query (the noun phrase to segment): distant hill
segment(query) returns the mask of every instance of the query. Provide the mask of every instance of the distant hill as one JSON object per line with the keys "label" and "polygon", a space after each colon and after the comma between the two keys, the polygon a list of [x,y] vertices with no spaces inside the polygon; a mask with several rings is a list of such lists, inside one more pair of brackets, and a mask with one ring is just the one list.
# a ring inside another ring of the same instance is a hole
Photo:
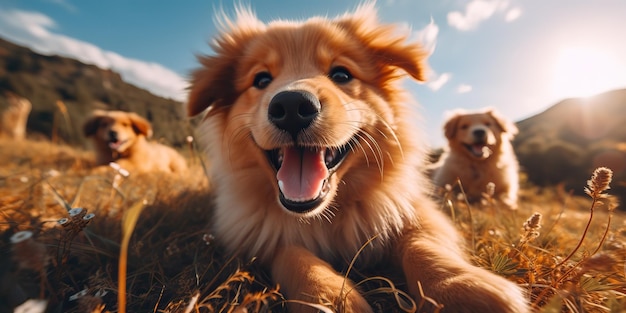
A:
{"label": "distant hill", "polygon": [[569,188],[578,193],[582,193],[586,181],[597,166],[606,166],[612,169],[615,175],[610,193],[621,197],[626,201],[626,89],[607,92],[593,97],[568,99],[560,102],[541,113],[517,123],[520,132],[514,141],[514,146],[520,162],[530,181],[541,186],[563,183]]}
{"label": "distant hill", "polygon": [[[154,137],[172,145],[178,146],[184,144],[186,136],[190,134],[190,129],[183,113],[182,103],[160,97],[123,81],[120,75],[110,70],[101,69],[93,65],[85,64],[73,59],[53,55],[49,56],[36,53],[27,48],[0,39],[0,106],[7,105],[3,95],[7,90],[30,100],[33,108],[28,122],[28,130],[30,134],[40,134],[47,137],[53,137],[69,144],[84,146],[86,141],[81,132],[82,123],[94,109],[116,109],[136,112],[151,121],[154,127]],[[58,99],[66,106],[68,122],[62,112],[64,108],[56,104]]]}

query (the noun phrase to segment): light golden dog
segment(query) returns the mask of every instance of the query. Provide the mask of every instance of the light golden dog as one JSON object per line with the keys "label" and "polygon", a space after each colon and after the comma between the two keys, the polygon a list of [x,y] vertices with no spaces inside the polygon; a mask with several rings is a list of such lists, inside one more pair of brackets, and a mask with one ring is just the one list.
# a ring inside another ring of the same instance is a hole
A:
{"label": "light golden dog", "polygon": [[411,106],[398,84],[403,75],[423,81],[425,52],[416,44],[410,44],[395,26],[378,23],[373,5],[362,5],[355,13],[332,19],[314,17],[302,22],[276,21],[265,25],[246,9],[239,9],[236,20],[222,18],[222,32],[212,44],[214,54],[200,58],[202,67],[193,73],[187,113],[193,116],[208,109],[197,133],[212,162],[210,173],[216,196],[216,208],[213,224],[216,237],[230,252],[257,258],[266,266],[288,300],[291,312],[314,312],[318,310],[297,302],[324,303],[341,312],[372,312],[370,305],[338,269],[345,268],[352,258],[365,267],[383,263],[404,273],[410,295],[420,300],[419,283],[423,286],[424,294],[445,304],[444,312],[527,312],[528,308],[521,291],[515,284],[495,274],[472,265],[463,256],[460,237],[445,216],[439,212],[426,194],[431,186],[418,169],[423,166],[423,143],[417,138]]}
{"label": "light golden dog", "polygon": [[147,140],[152,136],[152,128],[150,122],[133,112],[96,110],[85,123],[83,129],[85,136],[92,138],[96,155],[96,165],[107,165],[111,162],[116,162],[122,167],[132,172],[137,171],[141,172],[160,171],[174,173],[183,173],[187,171],[187,165],[185,159],[175,150],[167,146]]}
{"label": "light golden dog", "polygon": [[453,185],[459,178],[468,200],[473,201],[479,200],[485,192],[489,183],[494,183],[494,196],[510,208],[516,208],[519,185],[518,173],[519,169],[518,163],[510,141],[517,132],[516,126],[501,116],[493,109],[489,109],[473,112],[458,111],[452,114],[445,123],[444,130],[448,143],[449,148],[443,156],[440,164],[433,174],[433,178],[436,185],[441,186],[448,184]]}
{"label": "light golden dog", "polygon": [[26,135],[26,130],[28,117],[31,111],[32,106],[29,100],[13,94],[7,94],[8,107],[3,110],[0,115],[0,138],[7,138],[19,140],[24,139]]}

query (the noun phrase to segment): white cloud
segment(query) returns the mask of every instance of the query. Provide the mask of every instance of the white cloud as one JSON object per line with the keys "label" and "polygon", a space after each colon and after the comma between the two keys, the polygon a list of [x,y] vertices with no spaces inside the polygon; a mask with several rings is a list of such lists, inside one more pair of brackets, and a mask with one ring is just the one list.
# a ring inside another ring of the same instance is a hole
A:
{"label": "white cloud", "polygon": [[471,85],[466,84],[462,84],[457,87],[457,93],[461,93],[460,94],[471,92],[473,88]]}
{"label": "white cloud", "polygon": [[181,76],[159,64],[124,57],[114,52],[104,50],[92,44],[59,34],[53,31],[56,27],[56,23],[49,17],[41,13],[16,10],[5,10],[0,12],[0,34],[7,39],[26,46],[40,53],[47,54],[56,54],[77,59],[82,62],[118,72],[128,82],[148,90],[157,95],[183,101],[186,97],[186,91],[187,83]]}
{"label": "white cloud", "polygon": [[516,20],[521,16],[522,12],[521,8],[517,7],[516,7],[507,11],[505,17],[505,21],[507,22],[511,22]]}
{"label": "white cloud", "polygon": [[434,51],[437,43],[437,37],[439,32],[439,28],[437,24],[436,25],[431,17],[430,23],[422,29],[414,32],[413,36],[414,40],[422,44],[424,48],[430,56]]}
{"label": "white cloud", "polygon": [[[465,31],[476,29],[480,23],[490,18],[497,12],[501,12],[507,9],[509,5],[509,0],[473,0],[466,5],[464,12],[457,11],[449,12],[447,16],[448,24],[453,27],[457,28],[458,30]],[[521,10],[519,12],[521,15]]]}
{"label": "white cloud", "polygon": [[430,89],[434,91],[438,91],[440,89],[447,83],[448,83],[452,76],[450,73],[443,73],[439,75],[434,77],[433,78],[433,79],[427,83],[427,85]]}
{"label": "white cloud", "polygon": [[76,7],[66,0],[46,0],[48,1],[55,4],[60,6],[64,8],[68,11],[73,12],[77,12],[77,11]]}

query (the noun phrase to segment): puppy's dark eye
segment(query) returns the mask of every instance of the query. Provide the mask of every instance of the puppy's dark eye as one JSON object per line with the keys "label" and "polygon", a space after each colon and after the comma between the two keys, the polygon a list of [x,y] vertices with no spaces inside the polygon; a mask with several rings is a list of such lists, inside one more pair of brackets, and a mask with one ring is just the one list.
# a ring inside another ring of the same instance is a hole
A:
{"label": "puppy's dark eye", "polygon": [[490,127],[492,125],[491,122],[485,122],[485,126]]}
{"label": "puppy's dark eye", "polygon": [[253,86],[258,89],[263,89],[265,88],[272,82],[273,78],[270,73],[266,72],[260,72],[255,75],[253,83]]}
{"label": "puppy's dark eye", "polygon": [[345,67],[341,66],[337,66],[337,67],[332,68],[329,74],[330,79],[334,82],[339,84],[343,84],[348,82],[352,80],[353,76],[352,75]]}
{"label": "puppy's dark eye", "polygon": [[460,129],[464,130],[469,128],[469,125],[467,124],[462,124],[460,127]]}

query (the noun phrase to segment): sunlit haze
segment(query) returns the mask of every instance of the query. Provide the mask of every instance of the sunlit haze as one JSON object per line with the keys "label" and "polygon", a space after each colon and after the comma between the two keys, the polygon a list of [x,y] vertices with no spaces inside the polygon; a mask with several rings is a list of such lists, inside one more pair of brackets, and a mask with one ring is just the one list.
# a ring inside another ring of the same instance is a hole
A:
{"label": "sunlit haze", "polygon": [[578,47],[568,47],[564,48],[559,52],[553,69],[552,94],[554,98],[587,97],[610,90],[618,88],[623,88],[626,84],[626,62],[624,58],[619,58],[611,51],[592,46],[580,46]]}

